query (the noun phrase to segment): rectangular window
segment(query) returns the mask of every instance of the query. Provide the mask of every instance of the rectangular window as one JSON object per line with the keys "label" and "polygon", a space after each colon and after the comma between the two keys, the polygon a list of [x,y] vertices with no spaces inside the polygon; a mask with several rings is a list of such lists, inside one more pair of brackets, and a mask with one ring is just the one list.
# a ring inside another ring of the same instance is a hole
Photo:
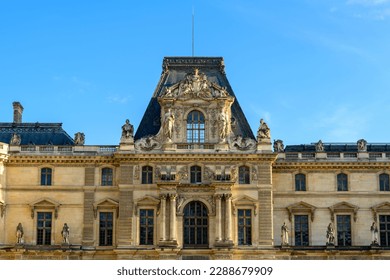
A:
{"label": "rectangular window", "polygon": [[338,246],[350,246],[352,245],[351,236],[351,216],[349,215],[337,215],[337,238]]}
{"label": "rectangular window", "polygon": [[295,190],[298,191],[306,191],[306,178],[305,174],[296,174],[295,177]]}
{"label": "rectangular window", "polygon": [[239,184],[249,184],[250,182],[250,171],[249,167],[245,166],[240,166],[239,169]]}
{"label": "rectangular window", "polygon": [[238,209],[238,245],[252,245],[252,219],[251,210],[249,209]]}
{"label": "rectangular window", "polygon": [[152,184],[153,182],[153,168],[150,166],[143,166],[142,169],[142,184]]}
{"label": "rectangular window", "polygon": [[390,215],[379,215],[379,227],[380,241],[380,245],[385,247],[389,247],[390,245]]}
{"label": "rectangular window", "polygon": [[140,209],[140,245],[153,245],[154,243],[154,210],[152,209]]}
{"label": "rectangular window", "polygon": [[37,215],[37,245],[50,245],[51,243],[51,239],[52,219],[52,213],[50,212],[38,212]]}
{"label": "rectangular window", "polygon": [[52,169],[50,168],[42,168],[41,171],[41,185],[44,186],[48,186],[52,185]]}
{"label": "rectangular window", "polygon": [[294,218],[294,230],[295,242],[295,246],[309,246],[309,222],[308,215],[295,215]]}
{"label": "rectangular window", "polygon": [[113,213],[111,212],[100,212],[99,215],[99,246],[112,246],[113,244]]}
{"label": "rectangular window", "polygon": [[104,186],[112,186],[113,184],[113,170],[110,168],[103,168],[102,171],[101,185]]}

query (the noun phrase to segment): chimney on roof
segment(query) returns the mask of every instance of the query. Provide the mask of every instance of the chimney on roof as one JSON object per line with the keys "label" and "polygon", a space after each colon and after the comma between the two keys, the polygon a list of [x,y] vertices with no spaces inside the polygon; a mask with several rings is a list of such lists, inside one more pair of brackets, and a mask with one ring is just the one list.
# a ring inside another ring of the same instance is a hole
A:
{"label": "chimney on roof", "polygon": [[23,109],[24,109],[20,102],[13,102],[13,107],[14,111],[13,120],[14,123],[21,123],[22,121],[22,117]]}

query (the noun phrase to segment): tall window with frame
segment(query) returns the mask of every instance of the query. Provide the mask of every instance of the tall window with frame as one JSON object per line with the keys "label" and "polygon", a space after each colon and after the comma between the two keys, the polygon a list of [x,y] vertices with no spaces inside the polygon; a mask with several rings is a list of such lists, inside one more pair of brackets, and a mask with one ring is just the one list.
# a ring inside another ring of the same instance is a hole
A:
{"label": "tall window with frame", "polygon": [[239,184],[250,184],[250,168],[247,166],[240,166],[239,169]]}
{"label": "tall window with frame", "polygon": [[306,191],[306,175],[301,173],[295,175],[295,191]]}
{"label": "tall window with frame", "polygon": [[202,182],[202,174],[201,167],[195,165],[190,168],[190,182],[193,184],[197,184]]}
{"label": "tall window with frame", "polygon": [[347,174],[342,173],[338,173],[340,174],[337,174],[337,191],[348,191],[348,178]]}
{"label": "tall window with frame", "polygon": [[104,186],[112,186],[113,184],[113,169],[111,168],[103,168],[101,172],[101,185]]}
{"label": "tall window with frame", "polygon": [[37,215],[37,245],[50,245],[51,243],[52,222],[52,212],[38,212]]}
{"label": "tall window with frame", "polygon": [[238,245],[252,245],[252,213],[251,209],[237,209],[238,213],[237,217],[238,221]]}
{"label": "tall window with frame", "polygon": [[380,245],[384,247],[390,247],[390,215],[379,215],[379,231]]}
{"label": "tall window with frame", "polygon": [[41,171],[41,185],[44,186],[48,186],[52,185],[52,169],[50,168],[42,168]]}
{"label": "tall window with frame", "polygon": [[351,216],[349,215],[337,215],[337,242],[338,246],[351,246],[352,244],[351,223]]}
{"label": "tall window with frame", "polygon": [[294,215],[294,232],[295,246],[309,246],[309,219],[308,215]]}
{"label": "tall window with frame", "polygon": [[140,209],[140,242],[139,240],[140,245],[153,245],[154,243],[154,210],[152,209]]}
{"label": "tall window with frame", "polygon": [[205,141],[205,119],[204,115],[199,111],[195,110],[189,113],[187,117],[187,143],[204,143]]}
{"label": "tall window with frame", "polygon": [[99,215],[99,246],[112,246],[113,244],[113,228],[114,230],[113,221],[113,212],[100,212]]}
{"label": "tall window with frame", "polygon": [[382,191],[390,191],[389,176],[388,174],[384,173],[383,173],[379,175],[379,190]]}
{"label": "tall window with frame", "polygon": [[152,184],[153,182],[153,167],[149,166],[143,166],[142,169],[142,184]]}

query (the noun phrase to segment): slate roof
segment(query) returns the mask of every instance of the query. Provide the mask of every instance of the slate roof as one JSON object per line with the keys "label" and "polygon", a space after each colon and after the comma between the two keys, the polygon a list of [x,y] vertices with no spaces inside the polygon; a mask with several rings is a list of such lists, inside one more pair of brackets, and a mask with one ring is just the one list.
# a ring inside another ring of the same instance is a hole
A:
{"label": "slate roof", "polygon": [[255,138],[247,120],[231,87],[224,71],[224,62],[222,57],[165,57],[163,61],[163,72],[156,88],[137,130],[134,138],[137,140],[149,135],[156,135],[160,129],[161,123],[160,117],[161,109],[157,99],[160,96],[164,93],[165,88],[173,85],[183,80],[188,73],[192,73],[196,67],[199,71],[207,76],[208,80],[222,87],[225,87],[228,93],[235,98],[235,100],[231,107],[232,117],[235,119],[236,123],[232,130],[235,135],[240,135],[245,138],[248,137],[254,139]]}
{"label": "slate roof", "polygon": [[62,123],[0,123],[0,142],[7,143],[9,144],[12,136],[15,133],[21,136],[21,145],[54,145],[58,146],[65,145],[74,145],[74,140],[64,131],[62,127]]}

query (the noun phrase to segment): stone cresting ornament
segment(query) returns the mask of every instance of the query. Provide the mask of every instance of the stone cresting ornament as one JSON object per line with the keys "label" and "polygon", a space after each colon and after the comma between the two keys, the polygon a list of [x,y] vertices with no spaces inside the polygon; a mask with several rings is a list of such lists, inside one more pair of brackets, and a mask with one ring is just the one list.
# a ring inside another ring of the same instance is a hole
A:
{"label": "stone cresting ornament", "polygon": [[145,137],[140,139],[135,142],[135,145],[136,149],[146,151],[150,151],[154,149],[158,149],[161,146],[156,136],[147,136]]}
{"label": "stone cresting ornament", "polygon": [[260,125],[257,134],[257,138],[258,142],[261,142],[265,140],[270,140],[271,136],[270,134],[270,130],[268,126],[264,121],[262,118],[260,121]]}
{"label": "stone cresting ornament", "polygon": [[13,133],[13,134],[10,141],[10,145],[20,145],[21,143],[21,136],[19,134]]}
{"label": "stone cresting ornament", "polygon": [[367,152],[367,141],[363,139],[361,139],[357,141],[357,144],[358,152]]}
{"label": "stone cresting ornament", "polygon": [[274,140],[273,149],[274,147],[274,152],[284,152],[284,145],[282,140],[278,139],[279,140]]}
{"label": "stone cresting ornament", "polygon": [[324,152],[324,146],[322,141],[320,140],[316,143],[315,148],[316,152]]}
{"label": "stone cresting ornament", "polygon": [[257,148],[256,147],[256,141],[250,138],[244,138],[240,135],[237,136],[233,136],[230,140],[229,142],[230,146],[230,149],[236,149],[240,151],[245,151],[253,149]]}
{"label": "stone cresting ornament", "polygon": [[206,99],[222,97],[229,96],[225,88],[218,85],[209,81],[204,73],[200,73],[198,69],[194,68],[194,73],[187,74],[185,78],[181,81],[173,86],[167,87],[165,92],[163,96],[164,98],[183,99],[191,99],[195,98]]}
{"label": "stone cresting ornament", "polygon": [[74,139],[75,145],[84,145],[85,143],[85,137],[84,133],[80,132],[76,132],[78,133],[75,133],[75,135]]}

